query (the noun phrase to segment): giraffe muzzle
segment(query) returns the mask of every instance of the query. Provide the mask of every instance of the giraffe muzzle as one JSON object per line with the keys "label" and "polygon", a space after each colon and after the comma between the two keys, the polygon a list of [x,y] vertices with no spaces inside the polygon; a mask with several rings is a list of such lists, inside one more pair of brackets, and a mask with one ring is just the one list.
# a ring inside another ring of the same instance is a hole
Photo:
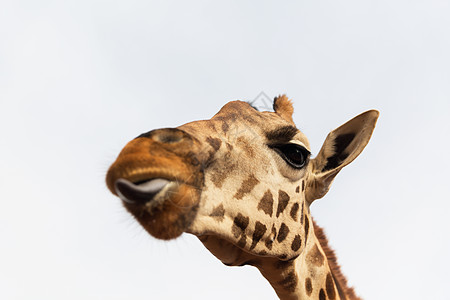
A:
{"label": "giraffe muzzle", "polygon": [[170,180],[159,178],[152,179],[138,184],[122,178],[119,178],[115,183],[115,189],[117,194],[121,200],[129,204],[146,205],[151,202],[156,202],[152,205],[157,205],[160,201],[156,200],[163,200],[164,197],[161,197],[167,192],[171,185],[173,185]]}

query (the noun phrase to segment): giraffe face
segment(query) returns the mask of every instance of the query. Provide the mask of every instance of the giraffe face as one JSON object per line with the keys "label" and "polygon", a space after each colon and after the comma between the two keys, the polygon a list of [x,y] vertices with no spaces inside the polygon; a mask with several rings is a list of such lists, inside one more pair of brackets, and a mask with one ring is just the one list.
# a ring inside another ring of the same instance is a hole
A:
{"label": "giraffe face", "polygon": [[276,112],[259,112],[244,102],[231,102],[223,107],[211,120],[186,124],[178,128],[200,140],[205,146],[204,184],[199,201],[199,208],[195,220],[187,231],[199,236],[206,235],[214,235],[231,242],[247,252],[258,255],[275,256],[284,259],[291,258],[301,252],[306,237],[304,228],[305,216],[307,209],[304,194],[310,153],[308,140],[289,119]]}
{"label": "giraffe face", "polygon": [[[355,158],[354,150],[363,151],[365,139],[355,143],[357,135],[347,129],[347,140],[341,141],[340,154],[335,151],[340,146],[335,141],[344,135],[338,132],[326,143],[315,160],[309,160],[310,151],[308,140],[295,126],[292,120],[292,103],[283,96],[274,101],[275,112],[259,112],[245,102],[235,101],[228,103],[210,120],[192,122],[173,129],[154,130],[138,137],[127,144],[107,173],[107,184],[110,190],[123,200],[124,205],[150,234],[157,238],[172,239],[186,232],[202,237],[212,236],[233,244],[248,253],[255,255],[276,257],[284,260],[293,258],[301,253],[308,237],[309,227],[309,203],[323,195],[340,168]],[[364,143],[361,149],[356,146]]]}

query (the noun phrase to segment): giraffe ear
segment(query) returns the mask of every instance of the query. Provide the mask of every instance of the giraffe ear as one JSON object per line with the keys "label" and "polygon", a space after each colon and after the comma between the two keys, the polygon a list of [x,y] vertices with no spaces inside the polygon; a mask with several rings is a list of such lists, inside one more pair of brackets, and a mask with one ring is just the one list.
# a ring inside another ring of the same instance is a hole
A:
{"label": "giraffe ear", "polygon": [[282,95],[275,98],[273,103],[273,107],[274,111],[284,119],[289,122],[293,124],[294,124],[292,117],[293,111],[293,105],[291,100],[285,95]]}
{"label": "giraffe ear", "polygon": [[328,191],[334,178],[344,166],[349,164],[360,154],[368,143],[375,127],[380,112],[375,110],[371,110],[357,116],[338,128],[330,132],[317,156],[311,161],[312,165],[312,176],[308,183],[306,191],[306,199],[310,204],[316,199],[322,198]]}

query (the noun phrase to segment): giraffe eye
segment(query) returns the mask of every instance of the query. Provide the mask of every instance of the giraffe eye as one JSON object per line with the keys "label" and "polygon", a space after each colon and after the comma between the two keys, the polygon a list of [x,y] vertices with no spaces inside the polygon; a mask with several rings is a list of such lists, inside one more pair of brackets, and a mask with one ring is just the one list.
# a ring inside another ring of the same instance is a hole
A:
{"label": "giraffe eye", "polygon": [[297,144],[292,144],[274,145],[270,147],[275,150],[288,164],[294,168],[299,169],[303,168],[307,164],[310,152],[303,147]]}

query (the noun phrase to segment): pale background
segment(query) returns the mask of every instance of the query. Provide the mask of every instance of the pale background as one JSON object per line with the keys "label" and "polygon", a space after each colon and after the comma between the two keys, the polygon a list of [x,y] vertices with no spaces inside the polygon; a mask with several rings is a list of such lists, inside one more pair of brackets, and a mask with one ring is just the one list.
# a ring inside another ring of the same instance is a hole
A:
{"label": "pale background", "polygon": [[325,227],[349,281],[365,299],[449,299],[450,265],[449,175],[450,57],[450,1],[444,1],[235,1],[18,1],[0,0],[0,299],[275,299],[275,294],[256,269],[250,267],[234,268],[223,266],[194,237],[186,235],[172,242],[157,241],[144,232],[105,188],[104,177],[107,169],[126,142],[141,133],[154,128],[176,126],[192,120],[210,118],[227,101],[238,99],[252,101],[261,91],[271,96],[286,92],[295,102],[294,120],[309,138],[316,154],[328,132],[364,110],[375,108],[381,111],[381,116],[371,142],[359,158],[339,174],[329,194],[313,205],[312,212],[319,224]]}

